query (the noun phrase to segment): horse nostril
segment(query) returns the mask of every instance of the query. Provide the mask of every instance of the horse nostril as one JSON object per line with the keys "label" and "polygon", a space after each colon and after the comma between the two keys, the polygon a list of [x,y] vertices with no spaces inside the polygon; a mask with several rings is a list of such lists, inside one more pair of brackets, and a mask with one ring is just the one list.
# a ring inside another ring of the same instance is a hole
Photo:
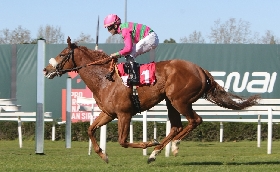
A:
{"label": "horse nostril", "polygon": [[43,70],[43,74],[46,75],[47,73],[47,71],[45,67]]}

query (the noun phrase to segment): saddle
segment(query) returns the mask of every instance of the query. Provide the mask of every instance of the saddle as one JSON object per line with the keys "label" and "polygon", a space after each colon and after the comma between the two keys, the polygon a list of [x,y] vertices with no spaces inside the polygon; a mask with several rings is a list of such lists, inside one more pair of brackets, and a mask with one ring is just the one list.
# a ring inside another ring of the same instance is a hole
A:
{"label": "saddle", "polygon": [[[135,79],[139,80],[138,81],[136,85],[134,85],[138,87],[141,86],[154,84],[156,82],[155,69],[155,62],[145,63],[147,64],[141,64],[134,62],[133,67],[135,66],[136,70],[135,71]],[[117,65],[119,77],[120,76],[122,78],[123,84],[129,87],[134,86],[132,85],[130,85],[129,81],[132,76],[133,78],[133,75],[130,64],[124,63],[120,63]]]}
{"label": "saddle", "polygon": [[122,63],[118,64],[117,69],[118,67],[118,73],[121,78],[125,86],[132,87],[133,91],[133,93],[131,97],[131,100],[133,103],[137,113],[141,113],[140,101],[139,100],[138,93],[136,88],[140,86],[154,84],[156,80],[155,75],[155,63],[153,62],[146,64],[141,64],[134,62],[131,66],[130,62],[125,62],[127,63]]}

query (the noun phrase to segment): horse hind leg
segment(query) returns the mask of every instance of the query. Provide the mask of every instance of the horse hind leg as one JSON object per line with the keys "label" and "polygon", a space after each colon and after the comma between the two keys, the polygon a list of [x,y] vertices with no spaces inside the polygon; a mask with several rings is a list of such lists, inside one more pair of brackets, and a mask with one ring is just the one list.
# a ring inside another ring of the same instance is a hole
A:
{"label": "horse hind leg", "polygon": [[183,130],[183,126],[182,125],[180,113],[173,107],[168,99],[166,99],[168,111],[168,115],[171,125],[171,129],[169,134],[160,142],[161,144],[155,147],[153,152],[151,154],[148,159],[148,163],[155,161],[156,157],[167,144],[179,133]]}
{"label": "horse hind leg", "polygon": [[187,119],[189,123],[188,123],[187,127],[186,127],[177,135],[173,138],[172,143],[172,147],[171,145],[173,155],[176,156],[177,156],[179,147],[180,141],[185,137],[194,129],[199,125],[202,123],[202,119],[194,110],[193,111],[191,106],[189,106],[188,109],[189,112],[188,113],[184,115]]}
{"label": "horse hind leg", "polygon": [[178,153],[179,149],[180,140],[175,140],[175,139],[171,141],[171,148],[172,154],[176,157]]}
{"label": "horse hind leg", "polygon": [[110,116],[103,112],[101,112],[99,116],[97,118],[90,126],[88,129],[88,135],[91,140],[93,147],[94,151],[107,163],[108,163],[108,156],[105,151],[102,150],[98,144],[96,138],[94,136],[95,131],[102,126],[105,125],[110,122],[115,118],[114,116]]}

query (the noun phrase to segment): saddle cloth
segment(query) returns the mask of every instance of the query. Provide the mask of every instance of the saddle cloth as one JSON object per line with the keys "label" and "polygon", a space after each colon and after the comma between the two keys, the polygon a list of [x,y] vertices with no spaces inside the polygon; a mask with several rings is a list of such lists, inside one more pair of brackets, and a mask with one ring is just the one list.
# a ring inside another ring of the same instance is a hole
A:
{"label": "saddle cloth", "polygon": [[[139,73],[140,80],[140,84],[137,86],[149,85],[154,84],[156,80],[155,71],[155,62],[149,62],[151,63],[144,64],[140,64],[140,75]],[[119,63],[117,66],[119,75],[122,79],[124,85],[128,87],[130,87],[127,84],[127,80],[129,76],[129,74],[125,72],[125,66],[124,68],[125,63]]]}

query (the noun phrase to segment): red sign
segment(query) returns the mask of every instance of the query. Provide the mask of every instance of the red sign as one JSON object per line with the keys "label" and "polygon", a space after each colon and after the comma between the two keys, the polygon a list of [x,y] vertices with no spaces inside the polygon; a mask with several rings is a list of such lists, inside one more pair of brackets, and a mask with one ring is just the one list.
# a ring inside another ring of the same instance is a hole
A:
{"label": "red sign", "polygon": [[[78,104],[77,101],[77,97],[82,97],[91,98],[92,96],[92,94],[90,90],[86,87],[86,89],[72,89],[71,94],[71,101],[72,105],[71,110],[71,121],[74,122],[79,122],[90,121],[90,120],[92,113],[91,111],[80,111],[80,107],[81,105],[85,106],[89,106],[92,107],[92,104]],[[66,121],[66,89],[62,89],[62,121]]]}

